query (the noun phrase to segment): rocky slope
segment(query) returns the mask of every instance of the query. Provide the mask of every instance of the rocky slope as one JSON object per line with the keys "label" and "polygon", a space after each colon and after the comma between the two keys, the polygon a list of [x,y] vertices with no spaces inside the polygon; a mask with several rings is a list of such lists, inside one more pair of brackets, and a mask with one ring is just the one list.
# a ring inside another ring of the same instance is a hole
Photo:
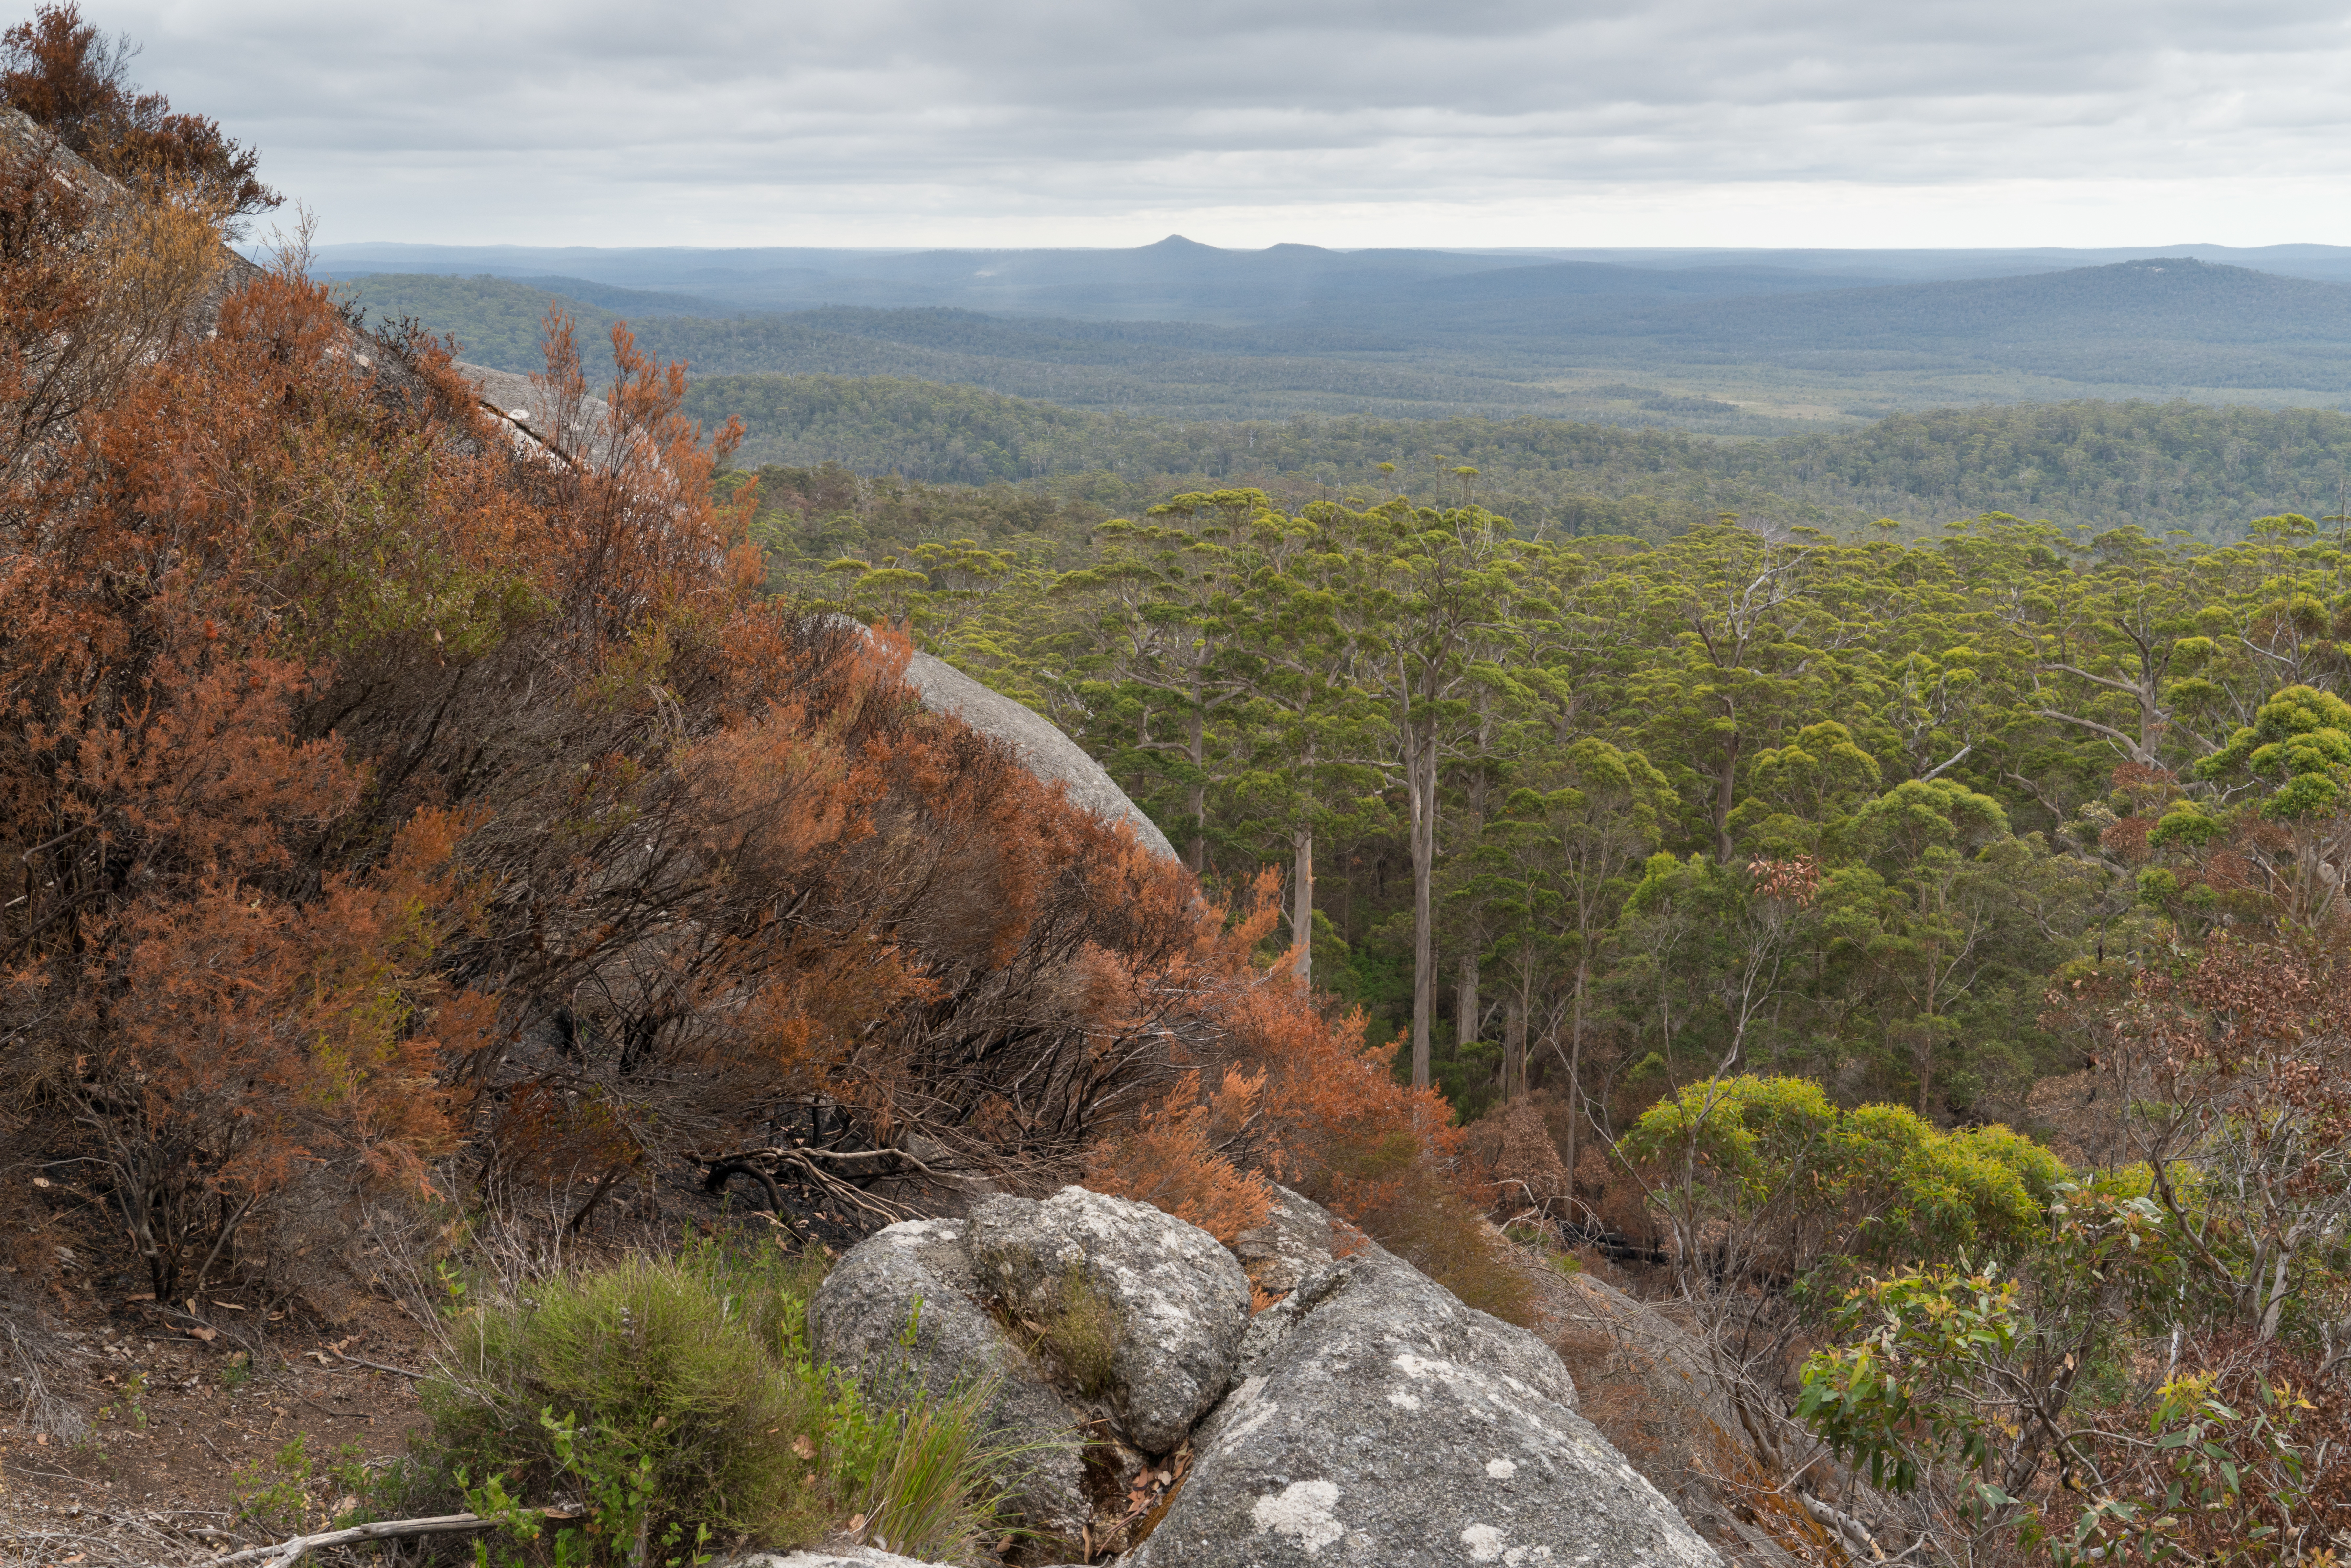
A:
{"label": "rocky slope", "polygon": [[[888,1228],[849,1252],[810,1306],[810,1336],[821,1354],[876,1377],[907,1376],[939,1390],[977,1376],[995,1381],[990,1419],[1004,1438],[1047,1445],[1024,1493],[1032,1523],[1084,1560],[1114,1547],[1124,1568],[1270,1568],[1302,1563],[1578,1564],[1584,1568],[1712,1568],[1718,1555],[1580,1413],[1573,1382],[1554,1351],[1531,1333],[1469,1308],[1375,1244],[1336,1245],[1327,1215],[1287,1191],[1268,1224],[1226,1250],[1200,1230],[1151,1207],[1071,1186],[1041,1202],[1003,1196],[982,1199],[967,1220],[922,1220]],[[1067,1325],[1073,1299],[1109,1304],[1111,1345],[1091,1375]],[[770,1560],[780,1568],[813,1568],[843,1559],[804,1553]]]}

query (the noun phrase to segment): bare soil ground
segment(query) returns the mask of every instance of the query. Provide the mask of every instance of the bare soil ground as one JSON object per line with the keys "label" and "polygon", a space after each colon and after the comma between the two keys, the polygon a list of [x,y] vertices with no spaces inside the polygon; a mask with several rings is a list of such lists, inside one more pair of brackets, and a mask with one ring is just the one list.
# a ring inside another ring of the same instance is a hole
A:
{"label": "bare soil ground", "polygon": [[[308,1270],[299,1289],[268,1283],[262,1270],[193,1298],[159,1305],[131,1271],[101,1205],[60,1176],[8,1182],[15,1263],[0,1260],[0,1568],[129,1568],[198,1563],[238,1549],[325,1528],[350,1501],[352,1469],[402,1457],[422,1419],[413,1375],[430,1372],[437,1343],[425,1258],[431,1225],[341,1238],[340,1264]],[[517,1222],[513,1231],[583,1261],[674,1245],[684,1227],[770,1223],[702,1191],[690,1168],[666,1172],[601,1207],[583,1237],[563,1236],[560,1224]],[[850,1239],[846,1228],[820,1221],[810,1228],[834,1245]],[[287,1460],[298,1437],[308,1475]]]}
{"label": "bare soil ground", "polygon": [[[35,1431],[21,1401],[0,1423],[0,1563],[104,1568],[113,1564],[201,1561],[225,1550],[325,1525],[344,1483],[333,1469],[400,1455],[419,1416],[413,1379],[350,1359],[418,1371],[427,1338],[407,1312],[387,1302],[360,1300],[344,1322],[331,1324],[225,1291],[198,1301],[210,1324],[182,1326],[188,1315],[108,1292],[59,1293],[39,1335],[48,1398],[79,1415],[85,1433]],[[310,1474],[300,1478],[279,1460],[298,1436]],[[268,1518],[239,1517],[256,1503]]]}

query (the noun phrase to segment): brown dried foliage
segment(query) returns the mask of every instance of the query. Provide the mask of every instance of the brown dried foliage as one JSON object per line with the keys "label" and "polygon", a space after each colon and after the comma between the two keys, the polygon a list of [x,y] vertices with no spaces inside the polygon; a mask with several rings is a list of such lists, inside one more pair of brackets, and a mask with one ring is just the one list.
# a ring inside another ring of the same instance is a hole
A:
{"label": "brown dried foliage", "polygon": [[2189,1273],[2220,1305],[2221,1319],[2266,1343],[2289,1327],[2320,1348],[2328,1366],[2351,1359],[2351,1311],[2334,1241],[2351,1220],[2351,982],[2338,933],[2302,933],[2302,940],[2248,941],[2224,933],[2168,967],[2084,975],[2049,995],[2049,1021],[2088,1029],[2097,1049],[2091,1088],[2115,1102],[2123,1155],[2148,1165],[2155,1199],[2170,1214]]}
{"label": "brown dried foliage", "polygon": [[1487,1185],[1494,1188],[1497,1213],[1512,1217],[1522,1214],[1566,1219],[1566,1200],[1571,1197],[1569,1176],[1543,1111],[1525,1096],[1473,1122],[1468,1129],[1467,1154]]}
{"label": "brown dried foliage", "polygon": [[57,135],[70,151],[116,178],[153,193],[170,191],[192,192],[225,214],[258,213],[277,206],[282,199],[257,178],[258,154],[224,135],[216,122],[201,115],[173,111],[164,94],[139,91],[128,81],[128,67],[137,49],[125,39],[109,40],[71,4],[41,5],[31,21],[16,24],[0,37],[0,96]]}
{"label": "brown dried foliage", "polygon": [[488,417],[434,344],[359,335],[293,259],[207,305],[225,212],[161,193],[52,194],[37,156],[0,166],[0,388],[16,444],[0,480],[0,866],[7,867],[0,1107],[45,1159],[85,1161],[162,1296],[246,1264],[247,1240],[296,1209],[314,1216],[371,1184],[470,1180],[572,1189],[574,1221],[647,1163],[789,1145],[785,1180],[889,1147],[1042,1183],[1083,1168],[1229,1232],[1262,1216],[1259,1171],[1311,1179],[1346,1212],[1406,1207],[1449,1181],[1458,1139],[1440,1100],[1395,1087],[1383,1051],[1255,952],[1278,915],[1270,880],[1228,908],[956,720],[925,714],[903,679],[904,644],[765,598],[747,486],[719,506],[712,474],[731,442],[681,417],[684,380],[613,333],[620,375],[601,401],[589,397],[567,322],[550,319],[546,442]]}
{"label": "brown dried foliage", "polygon": [[1221,1088],[1203,1103],[1198,1073],[1187,1073],[1160,1107],[1145,1113],[1137,1125],[1097,1145],[1088,1162],[1084,1184],[1097,1191],[1151,1204],[1232,1244],[1241,1232],[1265,1223],[1270,1195],[1263,1177],[1239,1170],[1218,1148],[1240,1135],[1255,1118],[1266,1075],[1247,1076],[1228,1068]]}
{"label": "brown dried foliage", "polygon": [[[187,223],[185,206],[86,203],[36,158],[0,169],[0,292],[14,337],[0,344],[0,393],[14,418],[0,570],[0,841],[8,869],[5,1074],[12,1123],[52,1157],[88,1159],[162,1295],[236,1260],[236,1241],[296,1186],[424,1179],[425,1160],[472,1134],[507,1177],[584,1169],[596,1191],[636,1157],[741,1139],[785,1101],[836,1100],[878,1141],[910,1121],[988,1145],[1074,1157],[1093,1118],[1168,1080],[1100,1040],[1079,960],[1112,949],[1137,964],[1189,941],[1196,900],[1123,835],[1057,800],[1001,749],[914,707],[883,650],[762,601],[738,512],[711,505],[712,447],[675,411],[684,385],[617,342],[624,374],[601,410],[588,404],[567,336],[558,332],[552,383],[589,432],[580,452],[511,447],[430,345],[358,338],[320,289],[290,271],[253,278],[223,303],[212,336],[182,328],[221,262],[213,230],[176,277],[132,276],[112,235]],[[517,1073],[501,1061],[522,1032],[559,1010],[576,1047],[549,1072]]]}

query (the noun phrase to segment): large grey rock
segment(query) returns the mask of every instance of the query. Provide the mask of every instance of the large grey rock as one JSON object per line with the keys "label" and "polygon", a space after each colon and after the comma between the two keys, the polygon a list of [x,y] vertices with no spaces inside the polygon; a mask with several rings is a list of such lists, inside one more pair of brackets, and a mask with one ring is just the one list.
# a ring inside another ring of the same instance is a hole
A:
{"label": "large grey rock", "polygon": [[1253,1282],[1270,1295],[1292,1291],[1307,1274],[1319,1270],[1332,1260],[1333,1230],[1327,1212],[1292,1190],[1273,1185],[1265,1224],[1238,1233],[1232,1250]]}
{"label": "large grey rock", "polygon": [[1167,1454],[1227,1391],[1251,1303],[1249,1281],[1239,1264],[1207,1233],[1149,1205],[1070,1186],[1042,1202],[1008,1196],[986,1197],[973,1207],[966,1250],[980,1284],[1016,1309],[1033,1314],[1051,1312],[1069,1275],[1076,1273],[1113,1305],[1119,1323],[1109,1391],[1114,1425],[1135,1448],[1149,1455]]}
{"label": "large grey rock", "polygon": [[560,409],[543,378],[457,360],[451,366],[473,386],[483,407],[507,428],[515,443],[524,448],[551,448],[569,457],[583,457],[599,465],[609,465],[616,450],[608,426],[610,407],[593,395],[581,397],[574,409]]}
{"label": "large grey rock", "polygon": [[[1072,1417],[1029,1356],[977,1302],[980,1292],[963,1249],[967,1221],[917,1220],[891,1225],[850,1250],[810,1300],[808,1313],[811,1349],[822,1359],[852,1370],[883,1398],[908,1379],[936,1399],[982,1379],[996,1385],[987,1410],[988,1427],[1010,1444],[1040,1446],[1022,1459],[1029,1471],[1019,1492],[1019,1505],[1034,1528],[1074,1537],[1091,1519]],[[915,1331],[911,1347],[905,1342],[910,1322]]]}
{"label": "large grey rock", "polygon": [[718,1564],[716,1568],[944,1568],[938,1565],[867,1546],[852,1545],[836,1547],[798,1550],[787,1553],[756,1552],[736,1557]]}
{"label": "large grey rock", "polygon": [[1374,1246],[1301,1275],[1286,1321],[1258,1337],[1250,1372],[1193,1436],[1194,1464],[1162,1521],[1121,1568],[1271,1568],[1318,1562],[1401,1568],[1488,1563],[1572,1568],[1718,1568],[1719,1557],[1573,1408],[1573,1385],[1557,1357],[1530,1333],[1465,1306],[1437,1284]]}
{"label": "large grey rock", "polygon": [[1164,858],[1175,858],[1175,851],[1161,830],[1140,810],[1098,763],[1049,720],[929,654],[914,652],[904,674],[928,711],[958,716],[974,729],[1009,745],[1030,772],[1044,781],[1063,783],[1071,799],[1108,822],[1130,824],[1142,845]]}

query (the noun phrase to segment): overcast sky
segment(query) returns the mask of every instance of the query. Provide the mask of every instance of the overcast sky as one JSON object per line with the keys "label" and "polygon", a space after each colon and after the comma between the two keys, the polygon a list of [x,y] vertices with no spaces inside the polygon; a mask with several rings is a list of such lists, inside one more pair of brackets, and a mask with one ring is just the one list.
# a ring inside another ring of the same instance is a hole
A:
{"label": "overcast sky", "polygon": [[1132,246],[1177,232],[1217,246],[1944,246],[2351,243],[2351,7],[2286,0],[1698,0],[1598,4],[1579,0],[700,0],[695,5],[404,0],[345,10],[311,0],[85,1],[84,14],[145,44],[133,76],[263,150],[265,175],[318,214],[320,240],[542,244]]}

